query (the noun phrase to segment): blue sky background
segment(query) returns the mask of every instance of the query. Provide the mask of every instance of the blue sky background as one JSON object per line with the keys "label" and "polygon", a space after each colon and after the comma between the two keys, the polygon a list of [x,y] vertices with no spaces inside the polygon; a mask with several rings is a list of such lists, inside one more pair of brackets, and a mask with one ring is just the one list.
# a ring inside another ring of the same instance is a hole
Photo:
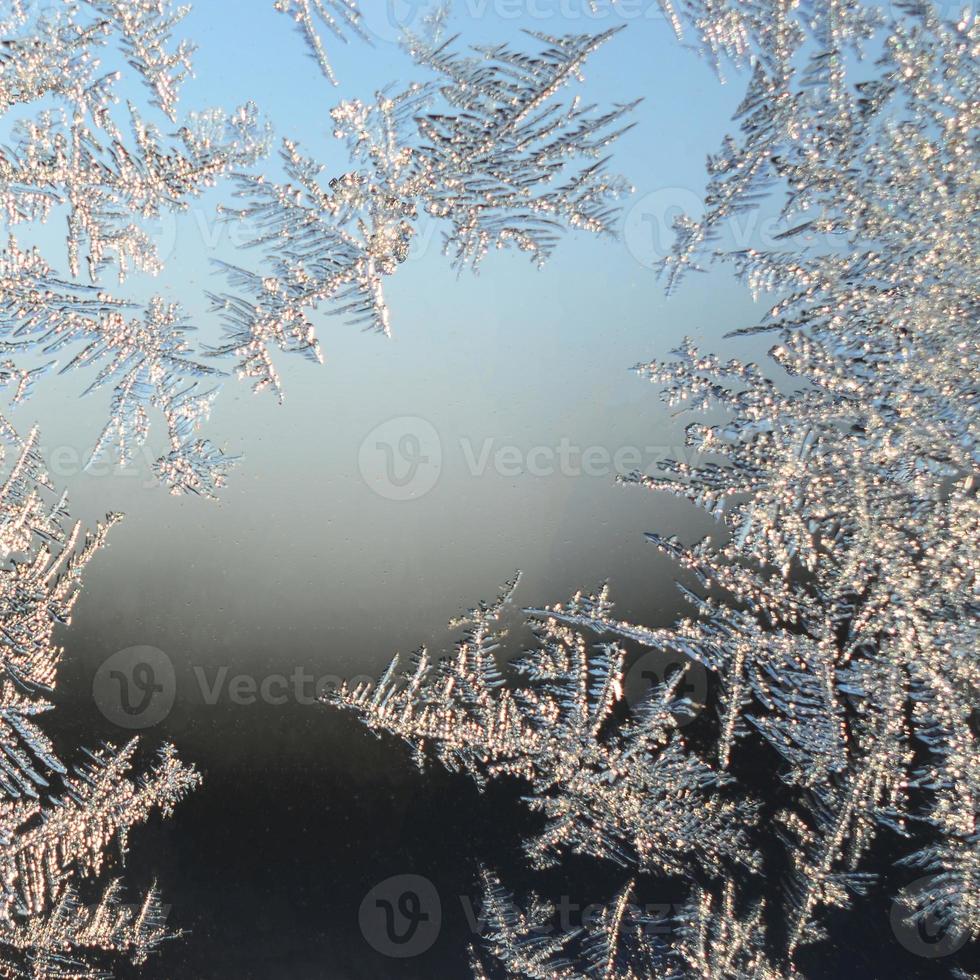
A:
{"label": "blue sky background", "polygon": [[[645,529],[699,537],[708,527],[687,505],[616,485],[611,468],[594,476],[472,473],[465,454],[515,445],[522,453],[536,447],[637,447],[646,461],[681,442],[683,422],[672,418],[653,389],[627,370],[637,361],[663,357],[687,334],[711,349],[729,351],[724,332],[753,322],[759,310],[726,268],[692,278],[669,300],[648,266],[667,239],[665,226],[675,204],[697,203],[705,180],[704,157],[717,147],[741,95],[742,80],[722,86],[712,68],[676,41],[667,23],[638,3],[589,19],[573,1],[527,3],[459,1],[449,29],[464,43],[536,44],[521,28],[557,34],[628,26],[587,63],[584,83],[565,91],[599,104],[643,98],[632,130],[614,146],[611,169],[625,175],[637,190],[624,204],[619,241],[569,233],[544,271],[536,271],[521,253],[492,253],[478,275],[455,276],[442,254],[439,228],[423,222],[412,256],[387,283],[394,335],[389,340],[324,315],[317,319],[326,365],[280,357],[287,402],[281,406],[232,378],[226,382],[207,435],[242,459],[219,503],[175,498],[147,484],[145,463],[129,476],[83,473],[70,460],[91,445],[106,415],[109,392],[75,400],[86,378],[68,378],[48,386],[14,414],[20,426],[40,420],[46,449],[62,451],[55,479],[67,485],[80,517],[90,521],[111,508],[128,514],[106,554],[90,569],[75,625],[95,658],[138,643],[160,647],[178,664],[227,663],[286,666],[299,660],[345,674],[377,671],[391,652],[429,640],[445,645],[444,621],[493,590],[519,566],[526,572],[520,603],[551,602],[610,577],[627,616],[666,620],[676,611],[670,567],[641,537]],[[289,21],[264,0],[196,4],[182,29],[198,46],[194,77],[183,89],[182,110],[256,101],[280,138],[289,135],[338,175],[348,167],[343,144],[332,138],[329,111],[341,98],[371,99],[384,84],[405,84],[421,75],[394,42],[327,44],[340,85],[329,86]],[[223,195],[214,191],[159,231],[170,257],[161,277],[134,276],[124,288],[135,295],[161,294],[186,306],[204,342],[216,341],[221,329],[203,294],[223,284],[208,268],[211,258],[244,261],[214,210]],[[390,500],[374,491],[358,463],[366,435],[392,418],[421,418],[437,433],[443,463],[434,486],[412,500]],[[46,248],[62,248],[55,224],[41,235]],[[759,357],[766,344],[740,345],[743,356]],[[761,230],[747,225],[744,240],[757,245]]]}

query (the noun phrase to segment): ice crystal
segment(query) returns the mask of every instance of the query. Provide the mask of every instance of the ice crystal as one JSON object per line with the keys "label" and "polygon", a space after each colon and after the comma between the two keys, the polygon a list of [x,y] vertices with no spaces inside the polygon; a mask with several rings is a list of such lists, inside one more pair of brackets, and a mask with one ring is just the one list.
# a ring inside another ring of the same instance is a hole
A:
{"label": "ice crystal", "polygon": [[[513,897],[493,874],[485,871],[482,876],[485,956],[512,978],[571,980],[618,977],[633,980],[663,975],[669,960],[665,946],[658,933],[664,922],[647,913],[633,902],[634,882],[628,883],[612,901],[580,928],[573,931],[559,932],[554,929],[555,907],[534,895],[527,913],[520,909]],[[474,976],[486,978],[483,956],[475,949],[470,952]]]}
{"label": "ice crystal", "polygon": [[740,980],[778,980],[796,971],[784,972],[771,963],[766,954],[766,933],[762,902],[747,904],[743,912],[737,900],[736,886],[730,878],[721,883],[718,896],[701,887],[693,888],[690,900],[676,916],[676,941],[671,952],[682,975],[702,977],[706,980],[725,980],[736,977]]}
{"label": "ice crystal", "polygon": [[[176,307],[158,298],[144,305],[102,285],[105,274],[114,266],[121,286],[132,271],[160,274],[164,264],[146,222],[187,209],[188,201],[210,187],[226,172],[252,163],[265,145],[254,107],[245,106],[229,116],[215,110],[188,114],[176,133],[166,137],[131,100],[119,119],[117,87],[127,72],[107,69],[101,62],[121,56],[151,92],[150,108],[176,121],[179,86],[190,70],[190,44],[171,41],[171,31],[187,11],[162,0],[91,0],[14,18],[0,54],[0,101],[10,139],[0,151],[0,203],[7,241],[0,260],[0,337],[10,365],[4,373],[19,400],[53,363],[51,355],[66,348],[75,352],[65,368],[101,366],[88,391],[112,384],[111,417],[92,457],[118,448],[123,463],[146,438],[151,407],[161,412],[168,425],[172,452],[156,466],[174,491],[211,492],[221,481],[229,460],[192,432],[206,416],[209,396],[196,379],[217,373],[196,360],[186,341],[188,325]],[[68,245],[63,258],[20,246],[12,231],[65,217]]]}
{"label": "ice crystal", "polygon": [[180,84],[191,72],[191,58],[193,47],[188,40],[180,40],[171,52],[167,50],[172,29],[190,10],[190,6],[181,6],[171,10],[171,5],[163,0],[88,0],[96,12],[119,32],[129,63],[139,71],[154,94],[154,104],[172,120],[176,120],[176,104]]}
{"label": "ice crystal", "polygon": [[[928,873],[929,883],[904,899],[911,921],[980,935],[980,759],[975,710],[980,690],[977,582],[980,505],[977,498],[978,317],[977,214],[978,32],[972,15],[946,22],[930,5],[910,0],[884,12],[858,3],[714,2],[667,6],[678,31],[691,28],[714,63],[751,66],[747,92],[737,115],[742,130],[710,158],[705,215],[678,219],[676,247],[663,265],[669,290],[707,259],[729,262],[754,292],[776,296],[763,321],[740,334],[774,333],[773,368],[714,357],[685,342],[672,359],[637,365],[670,406],[705,417],[687,426],[687,454],[625,482],[683,497],[716,521],[714,533],[695,544],[653,533],[647,538],[677,564],[691,614],[670,628],[652,628],[617,618],[607,589],[530,613],[541,642],[504,684],[485,645],[467,639],[446,663],[431,666],[424,656],[404,680],[390,672],[373,691],[342,692],[340,700],[376,729],[401,735],[421,751],[479,778],[512,775],[530,782],[529,805],[547,816],[546,830],[527,847],[538,863],[570,850],[644,871],[689,875],[690,900],[674,929],[668,964],[648,967],[648,976],[773,977],[797,973],[805,946],[826,940],[827,910],[848,907],[878,888],[876,842],[900,857],[889,877]],[[672,727],[678,708],[669,684],[635,710],[616,709],[629,649],[678,652],[714,676],[717,713],[700,715],[688,745]],[[633,976],[630,965],[595,974],[578,950],[569,965],[542,972],[527,916],[493,921],[489,951],[508,976]],[[775,205],[786,228],[773,248],[725,248],[727,220]],[[770,787],[749,761],[778,758]],[[878,53],[872,68],[859,59],[863,48]],[[765,906],[736,897],[762,892]],[[541,947],[549,958],[572,946]]]}
{"label": "ice crystal", "polygon": [[650,914],[634,901],[635,882],[629,882],[613,900],[576,929],[560,931],[555,927],[555,907],[534,895],[526,912],[492,873],[482,873],[484,932],[482,950],[471,949],[471,967],[478,980],[500,975],[512,980],[641,980],[697,977],[706,980],[780,980],[797,975],[795,970],[783,971],[767,959],[763,905],[759,901],[740,910],[732,880],[726,879],[720,887],[720,898],[702,887],[693,887],[691,898],[669,922]]}
{"label": "ice crystal", "polygon": [[445,227],[444,248],[455,269],[477,268],[490,248],[517,247],[539,264],[548,259],[565,227],[611,234],[617,213],[613,201],[627,185],[606,173],[603,153],[624,130],[631,103],[600,110],[577,100],[559,102],[555,96],[580,73],[586,59],[616,32],[556,38],[531,34],[543,48],[534,55],[499,46],[464,56],[454,52],[451,41],[435,44],[419,41],[413,51],[419,64],[437,76],[437,80],[379,93],[374,103],[344,101],[332,111],[336,137],[345,141],[354,169],[327,181],[321,164],[302,154],[296,141],[284,140],[281,157],[288,184],[246,174],[237,176],[243,205],[230,214],[256,230],[252,244],[263,251],[262,271],[225,266],[234,293],[213,296],[227,323],[227,339],[217,352],[237,357],[240,374],[253,379],[256,389],[280,389],[270,349],[298,352],[317,361],[322,357],[311,312],[324,306],[352,322],[388,334],[391,320],[382,285],[406,258],[422,219],[437,221]]}
{"label": "ice crystal", "polygon": [[347,31],[366,40],[367,36],[361,25],[361,14],[356,0],[275,0],[275,9],[292,17],[324,75],[333,83],[337,81],[328,58],[317,24],[322,24],[333,36],[342,41],[347,41]]}
{"label": "ice crystal", "polygon": [[340,691],[337,702],[358,712],[369,727],[398,735],[415,748],[420,762],[426,749],[450,769],[468,772],[481,784],[488,778],[510,776],[526,780],[534,790],[528,804],[547,818],[544,831],[526,845],[530,858],[541,867],[552,863],[565,851],[680,874],[695,860],[701,866],[721,867],[726,860],[756,868],[759,859],[746,840],[757,807],[751,799],[731,800],[726,789],[731,780],[696,754],[681,737],[678,722],[691,708],[677,692],[684,676],[681,671],[658,689],[635,719],[617,725],[614,715],[623,698],[624,649],[616,644],[600,644],[591,651],[584,635],[551,616],[531,620],[540,645],[517,665],[530,682],[524,687],[506,687],[493,655],[500,642],[492,626],[510,595],[512,584],[494,603],[478,606],[456,624],[466,627],[453,658],[433,666],[427,651],[420,651],[409,670],[401,674],[397,657],[376,686]]}
{"label": "ice crystal", "polygon": [[129,775],[138,746],[135,740],[120,749],[106,745],[69,770],[60,760],[36,719],[51,707],[46,698],[55,686],[57,664],[62,652],[53,639],[56,625],[69,622],[83,570],[104,541],[115,515],[86,537],[77,524],[69,525],[65,497],[53,497],[33,432],[22,442],[11,444],[17,454],[0,487],[0,623],[2,627],[2,677],[0,683],[0,867],[4,884],[0,898],[0,972],[8,976],[103,976],[106,965],[122,954],[138,964],[168,934],[155,890],[135,910],[123,905],[120,883],[111,881],[93,903],[83,904],[80,894],[90,894],[109,862],[108,847],[115,840],[125,852],[128,832],[158,810],[166,814],[199,780],[194,770],[180,763],[172,747],[163,747],[157,762],[135,781]]}
{"label": "ice crystal", "polygon": [[673,285],[736,209],[759,207],[765,190],[786,187],[782,211],[788,227],[779,250],[720,253],[753,288],[780,294],[762,325],[745,332],[774,332],[780,340],[770,353],[791,379],[778,386],[753,365],[723,364],[687,346],[673,364],[640,366],[668,400],[727,414],[722,424],[690,426],[688,444],[713,462],[636,479],[654,489],[682,493],[718,519],[719,538],[682,553],[681,562],[710,592],[676,636],[689,654],[717,671],[724,691],[722,756],[745,731],[742,716],[785,757],[785,782],[806,791],[805,816],[786,817],[798,841],[788,948],[822,934],[813,921],[819,905],[846,905],[848,892],[864,889],[861,858],[881,828],[941,839],[908,859],[936,873],[943,899],[924,893],[921,911],[976,936],[977,827],[980,750],[970,721],[980,686],[976,618],[977,530],[977,287],[976,232],[977,27],[972,18],[945,23],[927,3],[900,4],[885,28],[875,74],[848,86],[847,55],[870,37],[881,13],[847,3],[797,9],[777,5],[746,33],[759,57],[741,111],[742,143],[730,138],[710,166],[709,208],[700,223],[682,219],[678,244],[665,266]]}

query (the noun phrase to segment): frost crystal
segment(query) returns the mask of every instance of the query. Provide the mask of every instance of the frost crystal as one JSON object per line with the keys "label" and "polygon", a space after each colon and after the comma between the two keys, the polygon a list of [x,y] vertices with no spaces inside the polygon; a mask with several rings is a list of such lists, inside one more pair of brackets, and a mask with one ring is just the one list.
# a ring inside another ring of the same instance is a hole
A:
{"label": "frost crystal", "polygon": [[191,72],[191,58],[194,48],[187,40],[180,41],[172,51],[167,50],[171,30],[190,10],[190,6],[181,6],[170,12],[170,4],[164,0],[88,0],[94,10],[119,32],[129,63],[138,70],[154,94],[154,104],[172,120],[176,120],[176,104],[180,84]]}
{"label": "frost crystal", "polygon": [[[180,84],[190,70],[190,45],[171,41],[170,32],[187,11],[162,0],[94,0],[12,20],[0,60],[0,102],[11,138],[0,152],[0,206],[6,229],[6,248],[0,256],[0,341],[9,361],[3,375],[19,400],[53,363],[51,355],[66,348],[75,352],[65,368],[100,366],[89,391],[112,384],[112,414],[93,455],[118,448],[123,463],[146,440],[151,407],[167,419],[172,453],[156,466],[174,491],[210,492],[221,482],[229,461],[192,431],[206,418],[212,391],[197,388],[197,379],[217,372],[196,362],[185,338],[188,326],[177,308],[159,297],[144,306],[99,285],[105,272],[114,265],[121,285],[131,272],[160,273],[164,264],[145,222],[187,209],[188,200],[210,187],[228,170],[252,163],[265,147],[254,107],[246,106],[230,116],[214,111],[188,115],[176,134],[166,137],[129,101],[118,119],[116,90],[123,70],[106,70],[101,61],[122,57],[150,89],[152,106],[174,121]],[[67,275],[58,270],[58,259],[19,245],[12,231],[64,216],[67,222]]]}
{"label": "frost crystal", "polygon": [[455,269],[476,268],[490,248],[518,247],[540,265],[550,256],[564,227],[611,234],[617,213],[611,201],[627,188],[621,179],[606,175],[603,152],[624,131],[623,120],[633,104],[599,110],[576,99],[566,104],[555,100],[556,93],[579,75],[586,59],[616,32],[556,38],[531,34],[544,48],[533,56],[501,46],[461,57],[446,44],[416,43],[415,59],[440,78],[395,94],[380,92],[373,104],[347,100],[332,110],[336,136],[346,142],[354,169],[325,183],[321,164],[303,155],[294,141],[286,140],[280,154],[289,183],[283,184],[246,174],[238,174],[239,194],[245,204],[230,213],[256,230],[252,244],[263,252],[263,272],[227,265],[230,283],[238,292],[213,297],[227,324],[227,340],[216,353],[236,356],[241,375],[254,379],[255,388],[279,390],[279,379],[269,351],[277,348],[320,360],[320,346],[309,313],[327,303],[331,312],[387,335],[391,322],[382,284],[407,257],[422,216],[445,225],[444,247]]}
{"label": "frost crystal", "polygon": [[[55,625],[69,622],[84,568],[103,543],[115,516],[84,537],[78,525],[68,527],[65,497],[49,499],[51,492],[33,433],[16,447],[17,455],[0,486],[0,620],[3,636],[0,692],[0,867],[5,887],[0,897],[0,971],[6,976],[103,977],[106,966],[121,955],[139,964],[167,934],[155,890],[134,910],[123,905],[120,883],[110,881],[100,894],[92,891],[107,862],[108,845],[115,840],[124,851],[129,830],[157,810],[166,814],[200,780],[194,770],[180,763],[170,745],[161,750],[158,761],[137,781],[129,777],[138,743],[134,740],[120,750],[106,745],[68,772],[35,719],[52,707],[45,697],[54,687],[61,650],[52,640]],[[84,905],[79,895],[94,895],[94,901]]]}
{"label": "frost crystal", "polygon": [[623,695],[624,648],[607,643],[590,652],[583,635],[550,616],[534,625],[541,646],[519,664],[532,684],[512,690],[504,685],[493,655],[499,641],[491,626],[510,593],[510,586],[493,605],[481,605],[456,624],[467,627],[454,657],[433,669],[424,649],[409,672],[400,678],[396,658],[376,688],[341,692],[340,702],[359,711],[368,726],[400,735],[420,753],[427,748],[450,769],[466,771],[479,781],[503,775],[524,778],[533,788],[530,806],[546,815],[546,829],[526,847],[535,865],[546,866],[565,850],[679,874],[691,860],[715,866],[727,858],[754,867],[758,858],[746,845],[746,831],[756,811],[752,801],[732,802],[724,791],[728,780],[689,749],[677,730],[677,718],[689,708],[675,693],[683,677],[679,673],[659,690],[635,722],[613,725],[614,712]]}
{"label": "frost crystal", "polygon": [[273,8],[292,17],[325,76],[336,85],[336,80],[317,27],[318,22],[339,40],[346,41],[347,30],[364,39],[368,38],[360,24],[361,16],[356,0],[276,0]]}
{"label": "frost crystal", "polygon": [[[687,426],[687,454],[625,482],[683,497],[715,519],[715,533],[694,545],[653,533],[648,539],[677,563],[691,615],[667,630],[619,620],[606,590],[529,614],[538,624],[539,647],[518,664],[519,678],[503,682],[486,642],[489,607],[471,616],[471,633],[448,663],[430,666],[424,656],[404,680],[389,672],[374,691],[341,692],[340,700],[375,729],[392,732],[480,780],[508,774],[530,782],[529,804],[549,820],[527,849],[538,863],[570,850],[638,869],[690,876],[690,901],[676,924],[667,965],[647,964],[646,976],[773,977],[796,974],[805,946],[826,940],[826,912],[882,893],[873,843],[898,855],[895,880],[928,873],[930,882],[907,899],[909,919],[976,938],[980,931],[980,760],[975,711],[980,693],[977,581],[980,511],[977,495],[978,320],[977,213],[978,33],[971,15],[947,23],[927,3],[897,3],[888,15],[859,3],[688,3],[674,10],[675,27],[693,26],[710,58],[753,67],[734,136],[711,159],[704,217],[678,219],[676,247],[663,266],[669,289],[708,258],[729,262],[754,292],[776,294],[762,323],[740,333],[774,333],[773,368],[713,357],[686,343],[670,359],[637,366],[671,406],[706,417]],[[703,713],[681,738],[671,725],[679,710],[669,684],[634,711],[621,706],[623,667],[634,648],[681,653],[713,674],[717,713]],[[493,921],[488,950],[508,976],[635,976],[628,963],[597,973],[579,950],[562,968],[542,969],[537,954],[562,955],[575,946],[534,947],[533,912]],[[726,223],[732,215],[759,211],[777,201],[785,230],[773,248],[725,249]],[[858,59],[862,46],[880,53],[872,71]],[[737,898],[764,893],[765,906]]]}
{"label": "frost crystal", "polygon": [[[506,971],[507,977],[572,980],[618,977],[634,980],[663,975],[669,959],[657,932],[664,923],[640,909],[633,901],[633,882],[628,883],[616,897],[584,926],[572,932],[554,933],[551,928],[555,915],[555,907],[534,895],[528,912],[524,912],[516,905],[513,897],[490,872],[484,872],[482,877],[483,895],[482,913],[486,923],[485,945],[490,958]],[[485,979],[488,975],[479,951],[471,950],[471,960],[474,976]]]}

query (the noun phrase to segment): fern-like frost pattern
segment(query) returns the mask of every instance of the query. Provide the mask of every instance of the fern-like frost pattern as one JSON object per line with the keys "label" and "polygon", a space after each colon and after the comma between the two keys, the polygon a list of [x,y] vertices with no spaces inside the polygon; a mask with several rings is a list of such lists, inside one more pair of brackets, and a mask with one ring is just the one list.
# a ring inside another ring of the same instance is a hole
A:
{"label": "fern-like frost pattern", "polygon": [[36,431],[21,440],[3,445],[4,477],[0,489],[0,618],[3,640],[0,652],[0,863],[4,885],[0,899],[0,971],[11,977],[103,977],[121,957],[140,965],[170,932],[165,925],[165,913],[154,888],[135,907],[125,904],[121,882],[107,878],[112,844],[125,852],[129,831],[156,812],[166,815],[199,781],[198,773],[178,760],[173,746],[164,746],[140,777],[131,777],[139,746],[135,739],[120,748],[104,745],[69,768],[59,758],[38,720],[49,708],[62,650],[55,641],[55,627],[69,622],[85,567],[104,543],[116,515],[87,535],[69,520],[66,498],[54,495],[37,448]]}
{"label": "fern-like frost pattern", "polygon": [[[676,564],[689,614],[670,628],[652,628],[617,617],[607,588],[528,614],[541,642],[503,680],[485,640],[495,606],[479,607],[455,657],[433,666],[424,654],[402,679],[390,672],[374,690],[341,692],[339,700],[375,729],[402,736],[420,753],[483,780],[509,775],[531,783],[528,805],[546,816],[545,830],[526,847],[536,865],[573,851],[638,872],[687,877],[690,897],[663,947],[592,961],[583,934],[540,937],[541,900],[489,918],[485,947],[473,953],[476,976],[767,977],[798,975],[805,950],[827,940],[828,912],[871,902],[880,893],[874,844],[897,853],[896,878],[929,877],[905,902],[908,921],[976,939],[980,931],[980,753],[975,722],[980,683],[977,583],[980,506],[977,496],[978,318],[977,215],[978,32],[972,15],[945,21],[931,5],[910,0],[884,11],[859,3],[723,2],[666,6],[677,31],[690,33],[721,72],[749,68],[748,90],[736,116],[740,129],[709,159],[705,214],[678,218],[676,244],[661,268],[670,291],[709,262],[727,262],[756,295],[774,297],[763,320],[738,334],[772,334],[771,366],[717,357],[686,341],[670,358],[636,365],[669,406],[689,416],[685,456],[624,478],[626,484],[683,498],[715,521],[711,535],[693,543],[652,532],[646,538]],[[714,708],[680,733],[674,724],[686,707],[668,683],[633,710],[620,702],[630,650],[678,653],[713,676]],[[776,206],[786,230],[772,249],[725,248],[725,224],[733,216]],[[752,762],[779,760],[770,792]],[[489,904],[504,902],[499,880],[483,882]],[[607,907],[605,922],[616,922],[621,895]],[[608,933],[595,939],[605,953],[615,944]]]}

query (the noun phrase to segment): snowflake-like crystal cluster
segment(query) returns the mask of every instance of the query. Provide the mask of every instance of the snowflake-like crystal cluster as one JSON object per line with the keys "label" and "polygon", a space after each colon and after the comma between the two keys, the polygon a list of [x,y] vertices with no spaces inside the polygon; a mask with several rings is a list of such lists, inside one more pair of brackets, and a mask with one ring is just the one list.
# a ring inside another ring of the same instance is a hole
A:
{"label": "snowflake-like crystal cluster", "polygon": [[[374,690],[342,691],[337,699],[368,724],[483,780],[507,774],[530,782],[529,802],[548,822],[527,849],[537,862],[566,851],[618,862],[636,872],[688,875],[691,894],[666,948],[637,949],[627,933],[599,935],[603,958],[590,959],[587,935],[541,938],[539,908],[490,917],[489,942],[476,974],[521,977],[774,977],[795,974],[806,946],[825,940],[825,916],[877,888],[868,856],[874,842],[898,852],[897,877],[928,873],[928,884],[906,899],[908,920],[974,937],[980,934],[980,753],[975,713],[980,691],[977,578],[980,563],[980,503],[977,498],[978,318],[978,27],[970,15],[949,23],[919,0],[894,4],[888,16],[861,3],[723,2],[671,6],[678,30],[692,24],[711,58],[751,64],[751,82],[737,116],[742,130],[710,158],[706,214],[677,220],[677,245],[663,266],[671,289],[705,257],[729,262],[754,291],[777,295],[762,324],[741,333],[773,333],[775,370],[705,354],[686,343],[671,361],[638,365],[670,405],[711,416],[686,429],[693,462],[674,461],[626,482],[682,496],[715,518],[717,532],[692,546],[651,533],[649,539],[679,564],[692,615],[667,630],[617,619],[606,590],[529,614],[541,641],[506,684],[494,664],[488,624],[498,606],[478,608],[454,659],[432,669],[424,656],[404,681],[389,673]],[[683,654],[715,677],[718,714],[696,720],[713,760],[684,742],[673,721],[688,707],[665,685],[635,712],[621,705],[626,645]],[[727,218],[777,199],[789,229],[772,250],[719,248]],[[761,795],[739,774],[777,758],[779,790]],[[879,52],[873,73],[856,60],[866,43]],[[739,899],[749,888],[765,893],[765,907]],[[499,900],[499,881],[487,879],[487,903]],[[620,895],[603,921],[619,922]]]}
{"label": "snowflake-like crystal cluster", "polygon": [[61,649],[54,640],[55,625],[69,622],[83,570],[104,541],[117,516],[113,515],[91,535],[83,535],[77,524],[69,525],[65,497],[54,497],[37,448],[36,431],[23,441],[2,446],[3,458],[13,449],[14,457],[0,485],[0,609],[3,642],[0,651],[0,859],[0,974],[12,977],[100,977],[121,956],[139,964],[169,934],[155,889],[135,908],[125,905],[119,881],[97,885],[110,861],[107,850],[116,841],[124,852],[129,830],[157,811],[165,814],[200,781],[196,772],[179,761],[172,746],[162,748],[158,761],[136,780],[129,776],[137,750],[136,739],[121,748],[105,746],[68,771],[36,720],[52,706],[46,698],[54,686]]}
{"label": "snowflake-like crystal cluster", "polygon": [[634,104],[600,110],[575,99],[565,105],[555,95],[580,74],[585,60],[616,32],[556,37],[531,35],[544,48],[534,55],[501,47],[478,49],[472,57],[454,53],[451,41],[413,38],[410,47],[417,63],[438,76],[436,81],[413,84],[401,93],[381,92],[373,104],[346,100],[332,111],[336,137],[345,141],[355,169],[324,182],[323,166],[301,153],[295,141],[285,140],[280,154],[289,183],[249,174],[238,174],[238,193],[245,203],[229,214],[255,230],[252,245],[263,252],[261,271],[225,265],[234,292],[212,297],[227,325],[227,339],[215,353],[236,357],[240,375],[253,379],[255,389],[281,390],[271,351],[297,352],[319,362],[320,347],[310,313],[323,306],[355,323],[388,334],[391,320],[382,285],[406,258],[423,217],[445,225],[444,245],[455,269],[476,268],[490,248],[517,247],[540,265],[549,257],[565,227],[610,234],[618,212],[612,201],[628,188],[622,179],[606,174],[603,153],[624,130],[623,120]]}
{"label": "snowflake-like crystal cluster", "polygon": [[348,32],[367,41],[367,36],[361,24],[362,15],[356,0],[275,0],[274,9],[293,18],[313,56],[326,78],[336,85],[337,81],[318,29],[319,23],[336,38],[346,42]]}
{"label": "snowflake-like crystal cluster", "polygon": [[[686,429],[694,462],[674,461],[626,482],[684,497],[716,520],[716,533],[693,545],[652,533],[648,539],[678,563],[692,614],[668,630],[621,621],[606,590],[527,613],[538,642],[507,679],[498,667],[498,620],[516,585],[465,615],[455,656],[435,665],[423,651],[405,675],[394,664],[376,687],[340,691],[334,701],[480,783],[503,776],[524,780],[543,827],[525,846],[538,868],[574,854],[624,868],[629,880],[600,916],[575,933],[548,934],[546,900],[520,910],[494,873],[483,874],[488,941],[472,954],[476,976],[773,978],[797,974],[806,947],[824,940],[826,914],[878,888],[868,858],[876,841],[900,855],[893,875],[928,873],[930,883],[908,899],[907,917],[976,937],[980,930],[980,756],[975,709],[980,688],[978,648],[977,253],[978,26],[969,14],[948,22],[922,0],[895,0],[887,13],[855,0],[660,0],[678,34],[692,30],[712,63],[752,69],[734,135],[711,158],[704,216],[677,220],[677,245],[662,267],[670,291],[707,259],[729,262],[753,291],[777,297],[763,322],[742,333],[774,333],[773,371],[681,346],[673,360],[637,366],[670,404],[709,416]],[[452,266],[476,269],[490,248],[516,247],[543,263],[566,228],[612,232],[622,180],[606,174],[603,153],[622,132],[632,103],[601,108],[556,98],[611,34],[534,37],[536,54],[499,46],[461,55],[435,35],[405,38],[412,56],[434,79],[333,110],[353,169],[324,183],[322,166],[283,143],[284,184],[248,172],[266,144],[254,108],[191,115],[168,137],[144,116],[155,112],[176,126],[178,95],[193,49],[170,35],[187,11],[164,0],[68,0],[51,13],[12,7],[0,56],[0,108],[17,119],[0,154],[0,202],[8,231],[65,217],[65,264],[10,237],[0,256],[0,379],[20,401],[68,349],[67,369],[94,369],[90,389],[112,386],[111,416],[95,448],[127,456],[146,440],[152,411],[165,417],[171,445],[156,470],[173,490],[213,494],[229,461],[197,432],[213,401],[215,366],[194,354],[183,312],[163,298],[137,303],[120,292],[128,274],[162,268],[146,224],[230,174],[243,203],[231,215],[253,227],[262,271],[225,266],[234,293],[212,296],[228,331],[217,349],[261,388],[279,389],[273,350],[321,357],[311,313],[322,308],[388,333],[384,281],[404,260],[422,217],[441,222]],[[137,746],[101,750],[70,775],[35,720],[55,679],[54,623],[68,620],[82,570],[108,529],[83,539],[51,492],[36,445],[0,417],[0,435],[17,456],[0,490],[0,590],[4,681],[0,690],[0,973],[90,977],[121,953],[139,962],[165,934],[155,894],[135,913],[123,908],[116,883],[85,905],[79,879],[102,872],[106,847],[157,808],[166,812],[198,779],[168,748],[142,781],[127,778]],[[623,702],[629,658],[644,648],[680,654],[713,675],[717,713],[697,715],[676,674],[634,709]],[[332,80],[318,25],[341,37],[364,32],[355,0],[279,0]],[[688,896],[665,942],[632,902],[641,875],[688,880]],[[723,249],[726,221],[774,200],[788,229],[775,249]],[[144,83],[150,109],[116,105],[123,71]],[[744,774],[758,758],[780,762],[770,782]],[[876,51],[876,70],[862,68],[862,51]],[[101,280],[114,267],[120,284],[110,291]]]}
{"label": "snowflake-like crystal cluster", "polygon": [[[165,137],[130,98],[119,119],[117,88],[134,73],[150,92],[150,109],[176,122],[179,86],[190,70],[191,45],[171,40],[171,30],[188,12],[162,0],[91,0],[28,14],[22,11],[6,24],[0,63],[0,103],[12,139],[0,151],[0,208],[9,239],[0,256],[0,345],[6,358],[2,375],[19,401],[55,363],[51,356],[69,348],[74,354],[63,368],[98,368],[89,390],[112,386],[111,417],[92,455],[117,450],[123,464],[147,438],[151,412],[160,411],[167,425],[171,451],[157,462],[156,471],[173,491],[212,495],[224,478],[230,460],[195,432],[207,417],[216,388],[203,381],[219,372],[196,359],[185,337],[189,326],[178,308],[159,297],[144,305],[101,285],[102,276],[114,266],[121,287],[130,272],[160,273],[163,264],[146,222],[187,209],[188,201],[210,187],[226,172],[252,163],[266,146],[254,107],[246,106],[229,116],[215,110],[189,114],[176,133]],[[37,225],[57,218],[67,221],[67,252],[62,258],[20,246],[12,233],[19,226]],[[102,61],[121,57],[127,69],[107,70]]]}

